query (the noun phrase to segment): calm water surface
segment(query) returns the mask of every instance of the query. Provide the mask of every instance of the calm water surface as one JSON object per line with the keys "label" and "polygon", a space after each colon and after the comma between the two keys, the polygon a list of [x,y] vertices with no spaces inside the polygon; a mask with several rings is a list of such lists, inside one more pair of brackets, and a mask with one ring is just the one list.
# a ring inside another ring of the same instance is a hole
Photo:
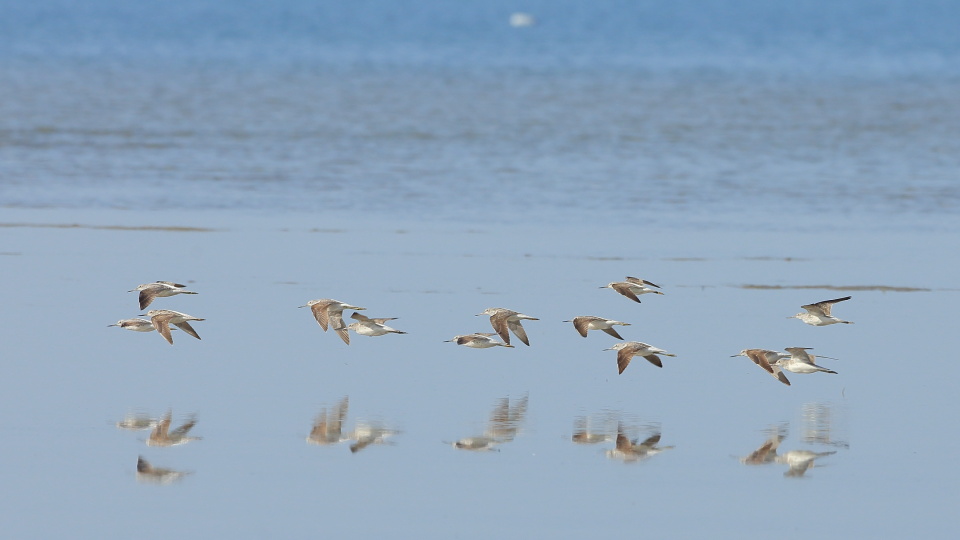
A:
{"label": "calm water surface", "polygon": [[[952,432],[957,366],[950,358],[958,242],[958,8],[946,2],[813,2],[792,8],[759,2],[536,2],[522,7],[503,2],[359,2],[349,6],[289,1],[264,6],[208,1],[146,7],[117,2],[4,4],[0,28],[0,261],[6,286],[0,288],[3,383],[0,416],[5,445],[0,521],[17,537],[275,537],[405,535],[444,537],[623,535],[750,537],[955,536],[957,471],[944,461],[960,444]],[[200,342],[176,330],[172,347],[155,333],[132,333],[106,325],[140,314],[131,288],[157,279],[180,281],[201,294],[158,299],[152,306],[196,314]],[[296,306],[324,296],[352,302],[408,333],[342,342]],[[565,319],[593,314],[633,323],[620,333],[676,353],[659,370],[639,358],[618,376],[611,337],[597,331],[582,339]],[[787,388],[735,353],[745,348],[813,347],[838,374],[793,375]],[[476,351],[444,342],[455,335],[490,330],[483,308],[509,307],[541,319],[524,323],[532,345]],[[195,416],[197,442],[166,448],[146,446],[150,431],[120,430],[114,424],[130,413],[158,417],[171,411],[175,427]],[[804,303],[849,295],[835,313],[856,324],[814,328],[788,318]],[[662,285],[666,294],[634,303],[600,286],[636,274]],[[308,444],[315,419],[345,400],[340,444]],[[157,467],[191,473],[168,484],[136,473],[138,455]],[[501,439],[495,451],[461,451],[452,442],[493,433]],[[631,456],[615,451],[618,431],[631,442],[656,444]],[[510,28],[509,14],[523,9],[538,18],[533,28]],[[373,427],[395,432],[380,443],[362,444]],[[573,441],[588,428],[593,443]]]}

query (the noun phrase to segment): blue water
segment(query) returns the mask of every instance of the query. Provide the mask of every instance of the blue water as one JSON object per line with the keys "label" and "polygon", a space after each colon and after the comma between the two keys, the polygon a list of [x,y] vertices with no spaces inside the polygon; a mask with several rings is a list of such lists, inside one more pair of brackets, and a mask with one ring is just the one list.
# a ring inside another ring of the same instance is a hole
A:
{"label": "blue water", "polygon": [[960,40],[954,31],[960,9],[949,2],[809,2],[799,6],[752,2],[542,2],[523,7],[538,17],[535,26],[514,29],[506,20],[519,7],[503,2],[383,2],[250,4],[174,2],[145,6],[108,2],[57,5],[8,2],[1,28],[0,200],[5,206],[144,209],[243,209],[269,212],[372,212],[425,219],[570,223],[596,213],[615,223],[693,227],[742,226],[744,213],[759,206],[745,226],[784,227],[786,215],[826,216],[838,228],[953,228],[958,214]]}
{"label": "blue water", "polygon": [[[953,383],[960,374],[951,359],[960,209],[960,4],[953,2],[553,1],[153,2],[0,1],[0,238],[2,358],[0,523],[14,537],[285,537],[399,535],[429,537],[588,537],[630,534],[730,538],[954,537],[956,486]],[[106,326],[139,313],[131,288],[158,279],[181,281],[201,294],[157,300],[156,306],[197,314],[201,342],[174,331],[175,343]],[[324,296],[357,303],[409,333],[341,342],[296,306]],[[588,313],[631,322],[621,333],[677,353],[660,370],[639,359],[617,376],[609,335],[594,332],[584,340],[563,320]],[[345,431],[367,421],[400,431],[386,443],[351,453],[347,443],[322,448],[305,442],[315,416],[349,396]],[[789,389],[735,353],[746,347],[813,346],[839,374],[792,375]],[[541,319],[525,323],[532,345],[478,351],[442,342],[456,335],[488,329],[480,310],[508,306]],[[171,409],[177,423],[196,414],[199,441],[173,448],[147,448],[145,432],[122,432],[113,425],[131,410],[160,415]],[[495,452],[469,453],[443,443],[483,433],[499,399],[530,401],[515,438]],[[825,454],[799,479],[782,463],[747,466],[740,461],[779,433],[781,456],[798,449]],[[851,294],[836,311],[856,324],[814,328],[788,318],[804,303]],[[619,423],[632,440],[660,434],[663,452],[632,464],[608,457]],[[663,285],[666,294],[635,304],[599,286],[635,274]],[[138,483],[137,455],[161,467],[193,472],[172,485]],[[570,440],[583,417],[609,438],[592,446]],[[535,16],[533,27],[511,28],[508,17],[519,10]]]}

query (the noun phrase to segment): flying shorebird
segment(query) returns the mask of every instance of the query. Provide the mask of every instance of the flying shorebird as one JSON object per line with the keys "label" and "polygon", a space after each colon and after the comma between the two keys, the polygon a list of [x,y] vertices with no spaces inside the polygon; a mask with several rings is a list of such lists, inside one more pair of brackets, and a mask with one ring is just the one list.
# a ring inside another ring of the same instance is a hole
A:
{"label": "flying shorebird", "polygon": [[114,324],[108,325],[108,327],[119,327],[123,329],[140,332],[150,332],[155,331],[152,321],[138,318],[134,318],[130,319],[123,319]]}
{"label": "flying shorebird", "polygon": [[763,349],[746,349],[735,355],[731,355],[731,357],[744,356],[751,360],[785,385],[791,386],[790,382],[782,372],[778,361],[788,357],[788,355],[775,351]]}
{"label": "flying shorebird", "polygon": [[818,326],[824,326],[838,323],[853,324],[852,322],[839,319],[831,315],[832,306],[837,303],[851,299],[851,295],[846,297],[822,301],[812,304],[800,306],[807,312],[797,314],[787,318],[796,318],[809,325]]}
{"label": "flying shorebird", "polygon": [[506,344],[510,345],[510,330],[525,344],[529,346],[529,341],[525,331],[521,324],[520,320],[540,320],[508,309],[495,307],[486,309],[476,316],[489,315],[491,324],[493,328]]}
{"label": "flying shorebird", "polygon": [[148,446],[168,447],[183,444],[195,440],[200,440],[200,437],[192,437],[186,435],[195,425],[197,421],[195,417],[191,417],[187,422],[172,431],[169,430],[172,422],[172,411],[169,411],[160,421],[153,430],[146,442]]}
{"label": "flying shorebird", "polygon": [[355,306],[331,299],[317,299],[299,307],[310,307],[316,320],[323,330],[327,331],[328,327],[328,323],[336,332],[345,343],[349,345],[350,339],[348,331],[343,321],[342,316],[344,309],[365,310],[366,308]]}
{"label": "flying shorebird", "polygon": [[620,459],[626,462],[636,462],[653,456],[665,450],[674,448],[673,446],[663,447],[657,446],[661,438],[661,433],[656,433],[638,444],[638,440],[631,441],[626,434],[622,424],[619,424],[615,449],[606,451],[607,457]]}
{"label": "flying shorebird", "polygon": [[467,335],[459,335],[449,340],[443,342],[454,342],[458,345],[461,345],[472,348],[489,348],[497,346],[501,346],[511,348],[515,347],[492,338],[495,333],[476,333]]}
{"label": "flying shorebird", "polygon": [[153,302],[156,297],[167,297],[179,294],[198,294],[196,292],[185,290],[186,285],[165,281],[156,281],[158,282],[142,284],[128,292],[140,291],[139,300],[140,309],[143,310]]}
{"label": "flying shorebird", "polygon": [[349,403],[348,396],[345,397],[328,413],[326,409],[321,410],[315,419],[310,433],[306,440],[307,443],[317,445],[326,445],[335,444],[347,440],[342,435],[342,425],[347,416]]}
{"label": "flying shorebird", "polygon": [[347,325],[347,330],[352,330],[360,335],[369,336],[381,336],[389,333],[402,334],[406,334],[406,332],[400,331],[386,325],[387,321],[395,320],[397,318],[369,318],[361,314],[354,312],[350,317],[358,321]]}
{"label": "flying shorebird", "polygon": [[621,375],[634,356],[641,356],[654,365],[658,367],[663,367],[661,360],[657,355],[661,355],[673,357],[677,356],[662,349],[640,342],[630,341],[615,344],[615,345],[605,350],[618,350],[617,361],[619,372]]}
{"label": "flying shorebird", "polygon": [[835,374],[838,373],[815,364],[815,360],[816,356],[807,352],[810,348],[796,347],[789,347],[784,349],[791,355],[788,357],[778,359],[777,364],[783,369],[795,373],[805,374],[819,372]]}
{"label": "flying shorebird", "polygon": [[193,317],[193,316],[170,310],[151,310],[145,315],[150,317],[153,325],[160,334],[172,345],[173,341],[171,335],[171,324],[183,331],[199,340],[201,338],[187,321],[204,321],[205,319]]}
{"label": "flying shorebird", "polygon": [[625,281],[619,282],[612,282],[599,288],[609,288],[630,299],[638,303],[642,302],[638,299],[640,295],[650,293],[663,295],[663,293],[648,287],[660,288],[660,286],[646,280],[634,277],[627,276]]}
{"label": "flying shorebird", "polygon": [[631,324],[623,322],[592,316],[578,316],[571,320],[562,322],[572,322],[577,331],[586,338],[589,330],[600,330],[618,339],[623,339],[619,334],[612,326],[617,325],[628,326]]}

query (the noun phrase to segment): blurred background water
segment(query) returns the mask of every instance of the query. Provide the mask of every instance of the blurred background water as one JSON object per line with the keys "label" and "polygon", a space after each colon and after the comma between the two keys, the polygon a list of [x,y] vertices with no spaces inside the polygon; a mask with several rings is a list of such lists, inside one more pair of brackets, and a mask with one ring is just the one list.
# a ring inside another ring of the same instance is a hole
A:
{"label": "blurred background water", "polygon": [[749,208],[764,207],[746,226],[779,226],[787,215],[832,215],[842,227],[936,227],[955,219],[960,203],[955,175],[960,154],[960,38],[954,30],[959,9],[952,2],[716,2],[531,2],[536,25],[515,29],[506,21],[520,7],[508,2],[171,2],[150,6],[118,2],[7,2],[0,25],[0,53],[2,193],[5,206],[142,209],[211,208],[314,212],[370,212],[443,220],[563,222],[601,215],[611,222],[632,223],[641,211],[649,222],[671,226],[731,225]]}
{"label": "blurred background water", "polygon": [[[16,538],[163,536],[305,537],[318,534],[446,537],[629,534],[741,537],[954,536],[957,471],[921,449],[932,442],[947,457],[960,446],[951,431],[957,366],[950,359],[958,241],[960,112],[960,6],[952,2],[542,1],[184,2],[151,3],[0,0],[0,240],[3,366],[0,418],[5,443],[0,519]],[[197,314],[201,342],[175,331],[174,342],[105,326],[138,313],[133,286],[157,279],[178,280],[201,294],[159,299],[153,306]],[[341,341],[295,307],[324,296],[357,304],[409,334]],[[596,314],[633,323],[620,333],[676,353],[659,369],[637,359],[618,377],[611,338],[599,332],[582,339],[564,319]],[[735,353],[746,347],[812,346],[838,374],[792,375],[789,389]],[[490,328],[482,309],[506,306],[542,319],[525,323],[532,345],[473,351],[442,340]],[[170,410],[174,428],[196,415],[195,442],[170,448],[146,447],[148,434],[114,427],[128,412],[158,418]],[[307,442],[317,416],[345,400],[342,435],[396,430],[380,444]],[[816,328],[788,319],[804,303],[849,295],[836,313],[856,324]],[[635,304],[599,286],[635,274],[663,285],[666,294]],[[508,433],[494,451],[468,452],[451,443],[490,432]],[[136,472],[138,454],[154,466],[192,473],[178,479]],[[631,456],[616,452],[617,434],[658,449]],[[508,429],[494,421],[504,400],[515,408]],[[532,14],[532,26],[510,26],[516,12]]]}

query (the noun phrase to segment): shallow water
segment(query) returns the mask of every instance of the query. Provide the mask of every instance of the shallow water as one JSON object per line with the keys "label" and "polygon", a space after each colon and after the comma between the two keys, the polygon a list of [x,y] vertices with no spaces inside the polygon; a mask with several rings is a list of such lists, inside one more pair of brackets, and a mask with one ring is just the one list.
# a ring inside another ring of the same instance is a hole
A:
{"label": "shallow water", "polygon": [[[2,320],[8,348],[3,406],[9,456],[0,467],[8,481],[8,527],[25,537],[65,533],[162,536],[188,522],[195,534],[304,535],[321,519],[333,534],[368,534],[415,530],[431,536],[550,533],[560,536],[641,528],[690,534],[725,531],[724,537],[778,530],[787,536],[907,533],[943,536],[955,525],[949,510],[955,473],[936,460],[917,459],[917,446],[934,434],[947,452],[958,443],[946,430],[955,363],[939,362],[937,375],[908,367],[945,354],[954,289],[940,260],[958,247],[955,235],[838,235],[745,233],[681,233],[655,230],[656,250],[574,228],[433,227],[415,223],[368,223],[358,227],[297,216],[253,218],[231,213],[163,213],[31,211],[13,211],[15,221],[84,223],[86,227],[13,227],[4,232],[4,267],[16,288],[4,288]],[[175,331],[173,347],[158,337],[105,326],[138,313],[132,288],[146,277],[182,279],[201,294],[157,299],[152,307],[178,309],[207,319],[194,324],[201,342]],[[353,339],[350,347],[319,328],[301,304],[324,295],[363,305],[370,316],[397,316],[394,326],[409,334]],[[632,322],[621,334],[675,352],[659,370],[638,358],[618,377],[611,337],[596,332],[583,339],[562,319],[591,313]],[[744,358],[728,358],[745,347],[809,346],[840,361],[822,361],[840,374],[791,375],[792,387],[783,386]],[[442,342],[453,335],[489,329],[486,318],[473,315],[492,305],[510,307],[540,318],[525,323],[532,346],[473,350]],[[322,448],[305,442],[316,414],[349,396],[344,432],[370,421],[401,432],[353,454],[346,443]],[[145,432],[123,432],[112,425],[131,410],[160,415],[172,408],[175,425],[195,413],[198,441],[170,448],[148,448]],[[489,452],[468,452],[443,444],[482,433],[498,400],[526,397],[530,405],[514,439]],[[815,328],[787,318],[803,303],[838,296],[838,291],[788,288],[818,283],[905,286],[918,291],[858,290],[834,312],[856,324]],[[570,440],[580,417],[588,417],[612,438],[619,422],[631,440],[661,433],[662,452],[632,463],[606,457],[613,441],[582,446]],[[797,450],[829,452],[800,478],[785,477],[787,464],[745,466],[740,462],[779,429],[785,435],[779,454]],[[599,286],[628,274],[641,274],[661,284],[667,293],[635,303]],[[193,472],[172,485],[138,484],[134,470],[138,454],[157,466]],[[756,513],[757,494],[771,501],[808,501],[811,518],[788,509]],[[65,509],[62,522],[34,519],[50,507]],[[178,523],[146,528],[159,511]],[[190,230],[154,230],[161,223]],[[758,283],[785,288],[743,288]]]}

